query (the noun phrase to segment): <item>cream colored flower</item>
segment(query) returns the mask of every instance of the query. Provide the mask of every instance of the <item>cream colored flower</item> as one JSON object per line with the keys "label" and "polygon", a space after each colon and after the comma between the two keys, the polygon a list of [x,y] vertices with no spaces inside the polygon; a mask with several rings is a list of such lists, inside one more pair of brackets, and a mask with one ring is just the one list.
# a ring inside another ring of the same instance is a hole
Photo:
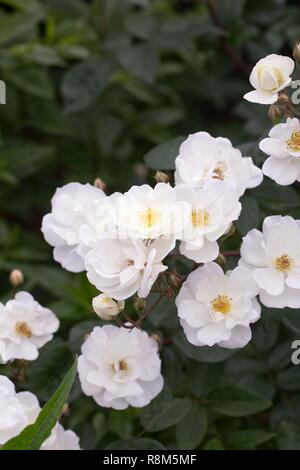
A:
{"label": "cream colored flower", "polygon": [[271,54],[257,62],[250,75],[250,84],[256,89],[244,95],[244,98],[249,101],[262,104],[272,104],[276,102],[278,98],[278,93],[290,85],[292,81],[290,76],[293,72],[295,64],[293,60],[286,56]]}

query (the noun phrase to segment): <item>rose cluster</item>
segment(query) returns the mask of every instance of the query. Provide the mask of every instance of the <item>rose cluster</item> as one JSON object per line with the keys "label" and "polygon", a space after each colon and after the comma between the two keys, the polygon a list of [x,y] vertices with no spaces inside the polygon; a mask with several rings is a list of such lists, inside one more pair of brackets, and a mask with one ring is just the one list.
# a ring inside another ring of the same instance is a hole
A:
{"label": "rose cluster", "polygon": [[[175,300],[181,325],[188,341],[197,347],[218,345],[224,348],[242,348],[251,340],[251,325],[261,317],[261,305],[278,308],[300,308],[300,222],[289,216],[276,215],[265,218],[261,231],[253,229],[243,238],[238,267],[225,273],[219,264],[220,239],[228,235],[241,210],[241,198],[247,189],[256,187],[263,181],[263,173],[283,186],[300,180],[300,123],[296,117],[288,117],[286,122],[277,124],[260,143],[260,148],[268,156],[261,170],[226,138],[212,136],[206,132],[193,133],[182,143],[175,161],[174,185],[164,182],[157,183],[154,188],[148,185],[134,186],[124,193],[105,194],[103,190],[89,184],[71,183],[57,189],[52,200],[52,210],[43,218],[42,231],[46,240],[53,248],[54,259],[71,272],[86,272],[87,278],[100,292],[92,301],[94,311],[104,321],[112,321],[126,308],[125,301],[134,295],[139,300],[147,297],[156,282],[169,267],[165,260],[178,247],[179,253],[194,262],[195,269],[178,283],[179,290]],[[157,341],[134,323],[121,323],[95,327],[84,341],[78,363],[78,371],[83,393],[94,398],[98,405],[122,410],[129,406],[144,407],[164,388]],[[0,355],[3,362],[21,358],[34,361],[38,354],[38,349],[51,339],[60,324],[51,311],[40,306],[28,293],[22,292],[0,309]],[[255,90],[244,96],[249,101],[272,105],[282,98],[285,89],[291,85],[294,63],[290,58],[272,54],[258,62],[251,73],[250,81]],[[0,405],[4,418],[0,418],[0,445],[35,419],[39,404],[31,393],[16,393],[11,381],[0,376]],[[79,448],[78,438],[58,424],[42,448]]]}

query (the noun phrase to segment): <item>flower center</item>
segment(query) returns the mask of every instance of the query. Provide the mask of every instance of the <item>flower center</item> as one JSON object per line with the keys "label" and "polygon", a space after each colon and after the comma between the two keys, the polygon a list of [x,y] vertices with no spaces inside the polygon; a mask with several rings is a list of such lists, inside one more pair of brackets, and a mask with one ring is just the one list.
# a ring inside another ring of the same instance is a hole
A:
{"label": "flower center", "polygon": [[220,313],[224,315],[230,313],[231,309],[231,303],[232,299],[229,297],[225,295],[218,295],[216,298],[211,301],[211,306],[213,311],[217,313]]}
{"label": "flower center", "polygon": [[32,336],[32,332],[30,328],[26,322],[17,322],[15,326],[15,330],[18,335],[25,338],[29,338]]}
{"label": "flower center", "polygon": [[203,227],[207,225],[209,220],[209,213],[206,211],[202,209],[194,209],[193,211],[192,209],[191,219],[193,227],[196,228]]}
{"label": "flower center", "polygon": [[293,151],[300,151],[300,131],[298,131],[293,133],[291,138],[287,141],[287,145],[290,150]]}
{"label": "flower center", "polygon": [[212,177],[215,179],[224,180],[224,172],[226,171],[226,167],[224,163],[222,162],[218,162],[216,166],[213,171]]}
{"label": "flower center", "polygon": [[277,271],[282,272],[286,272],[291,268],[293,264],[293,260],[289,255],[285,254],[283,254],[275,259],[275,266]]}
{"label": "flower center", "polygon": [[274,91],[284,83],[284,79],[282,74],[280,70],[274,67],[266,66],[262,66],[258,72],[258,78],[262,89],[268,91]]}
{"label": "flower center", "polygon": [[150,207],[149,208],[139,213],[139,219],[142,225],[145,227],[149,228],[158,223],[159,219],[159,211]]}
{"label": "flower center", "polygon": [[128,365],[126,361],[126,360],[123,359],[115,361],[112,365],[112,368],[115,373],[122,372],[127,372],[128,370]]}

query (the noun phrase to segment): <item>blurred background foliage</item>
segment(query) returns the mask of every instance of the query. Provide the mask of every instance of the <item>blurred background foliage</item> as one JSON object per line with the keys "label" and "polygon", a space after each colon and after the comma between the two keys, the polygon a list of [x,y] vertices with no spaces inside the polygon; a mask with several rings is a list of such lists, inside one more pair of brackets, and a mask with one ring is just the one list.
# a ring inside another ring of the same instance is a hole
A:
{"label": "blurred background foliage", "polygon": [[[39,359],[26,367],[21,364],[1,368],[1,372],[14,378],[18,386],[36,393],[41,402],[46,401],[63,377],[85,336],[98,321],[91,311],[91,299],[95,292],[83,275],[71,275],[54,263],[51,251],[40,234],[41,218],[50,210],[50,200],[56,188],[70,181],[92,182],[99,176],[107,183],[108,192],[127,190],[133,184],[154,183],[154,168],[171,169],[173,164],[170,147],[178,142],[178,137],[200,130],[228,137],[260,166],[264,158],[258,150],[258,143],[271,126],[266,107],[245,102],[241,97],[249,88],[248,75],[255,62],[270,53],[282,53],[291,56],[294,43],[300,36],[300,8],[296,0],[82,0],[0,0],[0,77],[7,85],[7,104],[0,106],[0,251],[1,297],[4,302],[14,294],[7,279],[10,269],[21,268],[25,276],[24,289],[31,291],[42,304],[50,306],[61,319],[61,328],[55,339],[42,350]],[[291,342],[300,336],[300,311],[264,309],[262,319],[254,327],[254,336],[250,345],[238,352],[212,348],[196,348],[188,344],[181,334],[173,301],[166,299],[152,313],[144,324],[147,331],[159,334],[165,344],[161,349],[166,386],[164,392],[143,410],[131,409],[121,412],[99,408],[92,400],[82,395],[77,382],[63,420],[64,425],[72,428],[80,435],[82,448],[186,448],[222,449],[257,448],[300,449],[300,366],[291,366]],[[251,228],[259,227],[266,214],[289,214],[300,219],[300,186],[280,187],[266,178],[263,184],[243,197],[243,211],[233,238],[225,242],[227,249],[237,249],[242,236]],[[226,267],[236,265],[237,257],[230,257]],[[187,270],[188,263],[176,269]]]}

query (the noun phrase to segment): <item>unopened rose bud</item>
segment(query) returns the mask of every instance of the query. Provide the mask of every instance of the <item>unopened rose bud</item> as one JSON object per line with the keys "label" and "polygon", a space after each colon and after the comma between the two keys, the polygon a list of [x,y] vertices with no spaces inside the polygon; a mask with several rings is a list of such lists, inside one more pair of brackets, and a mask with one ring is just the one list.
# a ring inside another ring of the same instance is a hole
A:
{"label": "unopened rose bud", "polygon": [[140,313],[144,311],[146,305],[146,301],[145,300],[138,297],[135,297],[134,302],[133,302],[135,310]]}
{"label": "unopened rose bud", "polygon": [[138,163],[133,166],[134,171],[139,178],[144,179],[146,178],[148,174],[148,170],[146,166],[142,163]]}
{"label": "unopened rose bud", "polygon": [[220,266],[224,266],[226,264],[226,260],[225,256],[221,253],[220,252],[216,260],[216,263],[220,265]]}
{"label": "unopened rose bud", "polygon": [[298,67],[299,67],[300,63],[300,42],[297,42],[295,46],[293,52],[293,56],[296,62]]}
{"label": "unopened rose bud", "polygon": [[273,121],[277,121],[281,117],[282,113],[282,111],[279,106],[278,106],[274,104],[270,106],[268,113],[268,117]]}
{"label": "unopened rose bud", "polygon": [[105,191],[107,186],[105,182],[100,178],[98,178],[100,177],[96,178],[94,182],[94,186],[102,190],[103,191]]}
{"label": "unopened rose bud", "polygon": [[278,106],[283,107],[283,108],[287,106],[289,102],[289,98],[287,94],[285,93],[281,93],[278,98],[277,103]]}
{"label": "unopened rose bud", "polygon": [[155,181],[158,183],[162,182],[163,183],[168,183],[169,181],[169,176],[165,173],[161,171],[156,171],[155,177]]}
{"label": "unopened rose bud", "polygon": [[177,288],[182,285],[182,280],[181,276],[175,273],[171,273],[169,277],[169,282],[170,286]]}
{"label": "unopened rose bud", "polygon": [[235,228],[234,224],[232,223],[229,228],[225,233],[226,237],[227,238],[233,235],[234,234],[236,229]]}
{"label": "unopened rose bud", "polygon": [[160,345],[161,343],[161,337],[157,334],[155,333],[151,335],[151,338],[155,341]]}
{"label": "unopened rose bud", "polygon": [[69,416],[70,410],[68,403],[65,403],[62,410],[61,417],[68,416]]}
{"label": "unopened rose bud", "polygon": [[22,271],[18,270],[20,269],[15,269],[10,273],[9,278],[9,280],[12,286],[16,287],[20,285],[24,282],[24,277]]}
{"label": "unopened rose bud", "polygon": [[101,319],[106,320],[110,320],[117,315],[124,309],[125,303],[124,301],[117,301],[113,299],[105,294],[101,294],[92,299],[92,305],[95,312]]}

